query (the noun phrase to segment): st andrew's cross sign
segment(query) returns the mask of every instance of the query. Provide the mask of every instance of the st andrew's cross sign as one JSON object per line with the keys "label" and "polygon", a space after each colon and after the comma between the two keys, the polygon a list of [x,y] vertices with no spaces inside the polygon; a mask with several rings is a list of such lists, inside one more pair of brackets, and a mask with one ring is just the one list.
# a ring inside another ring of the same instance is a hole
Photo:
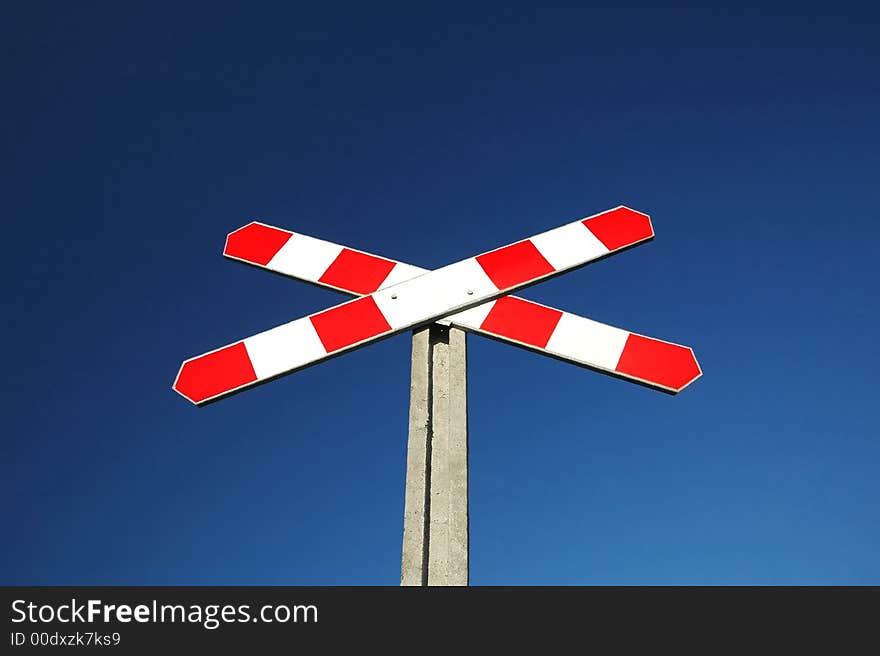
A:
{"label": "st andrew's cross sign", "polygon": [[453,325],[675,394],[701,375],[700,369],[690,348],[623,330],[506,294],[654,238],[649,216],[624,207],[619,207],[428,273],[423,269],[259,223],[252,223],[228,235],[225,256],[299,279],[361,296],[354,300],[277,327],[184,361],[173,388],[195,404],[201,405],[347,351],[432,321],[447,321]]}

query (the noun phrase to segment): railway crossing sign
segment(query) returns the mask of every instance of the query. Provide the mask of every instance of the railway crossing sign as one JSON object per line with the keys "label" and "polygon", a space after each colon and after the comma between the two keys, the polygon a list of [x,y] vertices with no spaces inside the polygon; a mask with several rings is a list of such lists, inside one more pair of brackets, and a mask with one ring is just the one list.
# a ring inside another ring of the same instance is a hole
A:
{"label": "railway crossing sign", "polygon": [[184,361],[173,388],[199,406],[385,337],[438,320],[614,375],[676,394],[702,373],[690,348],[633,333],[505,294],[654,238],[649,216],[621,206],[527,239],[429,272],[423,269],[259,223],[252,223],[228,235],[224,256],[361,297]]}
{"label": "railway crossing sign", "polygon": [[402,583],[418,585],[467,584],[467,474],[466,365],[464,331],[480,334],[675,395],[703,374],[691,348],[631,332],[510,295],[515,291],[654,239],[649,215],[621,206],[432,271],[255,221],[227,235],[225,257],[358,297],[352,300],[183,361],[172,388],[196,405],[203,405],[321,361],[410,329],[414,330]]}

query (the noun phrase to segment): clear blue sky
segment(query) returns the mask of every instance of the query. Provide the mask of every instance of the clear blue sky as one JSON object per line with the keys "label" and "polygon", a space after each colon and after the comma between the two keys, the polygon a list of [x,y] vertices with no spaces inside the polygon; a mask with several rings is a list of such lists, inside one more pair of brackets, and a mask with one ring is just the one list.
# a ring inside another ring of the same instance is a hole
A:
{"label": "clear blue sky", "polygon": [[880,583],[880,442],[877,391],[880,90],[877,4],[839,2],[679,7],[540,7],[535,3],[102,3],[7,3],[0,20],[2,83],[3,342],[0,584],[396,584],[400,577],[410,338],[404,334],[198,410],[169,389],[182,359],[342,301],[341,296],[224,260],[220,254],[226,233],[254,219],[432,268],[623,203],[652,214],[657,240],[526,291],[529,298],[621,327],[693,346],[706,375],[675,398],[475,336],[469,338],[471,577],[473,584]]}

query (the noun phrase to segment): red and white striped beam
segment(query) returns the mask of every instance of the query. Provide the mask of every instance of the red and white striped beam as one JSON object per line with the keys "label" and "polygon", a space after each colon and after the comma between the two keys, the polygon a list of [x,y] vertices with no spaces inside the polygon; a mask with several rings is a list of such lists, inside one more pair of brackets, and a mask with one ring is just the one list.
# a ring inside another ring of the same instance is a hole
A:
{"label": "red and white striped beam", "polygon": [[[514,296],[507,296],[441,319],[438,323],[451,324],[464,329],[670,393],[678,393],[702,374],[691,348],[634,333]],[[362,295],[422,274],[429,270],[257,222],[253,222],[227,235],[224,251],[226,257],[294,278],[354,295]],[[620,207],[598,216],[613,216],[620,225],[626,212],[631,212],[629,231],[633,235],[644,229],[644,214]],[[606,248],[614,245],[613,236],[600,228],[594,219],[592,226]]]}
{"label": "red and white striped beam", "polygon": [[[498,298],[505,294],[654,237],[649,216],[624,208],[617,208],[501,248],[377,289],[398,265],[389,261],[375,291],[358,299],[291,322],[183,362],[173,388],[196,404],[203,404],[343,352]],[[292,254],[287,245],[293,241],[291,232],[282,242],[283,235],[274,232],[270,239],[246,239],[249,261],[264,266],[280,256],[282,260]],[[340,252],[324,267],[324,283],[342,290],[352,286]],[[567,349],[569,320],[563,324],[561,311],[544,347],[561,331],[557,341]],[[492,334],[493,309],[510,307],[509,301],[491,306],[477,324],[482,332]],[[630,333],[605,327],[626,336],[617,361],[624,361]],[[626,365],[617,374],[639,379],[639,372],[628,374]],[[605,331],[606,351],[614,346],[611,334]],[[532,332],[519,341],[524,345],[536,338]],[[319,261],[316,249],[308,249],[308,256]],[[361,278],[354,286],[365,284]],[[294,258],[301,265],[304,258]]]}

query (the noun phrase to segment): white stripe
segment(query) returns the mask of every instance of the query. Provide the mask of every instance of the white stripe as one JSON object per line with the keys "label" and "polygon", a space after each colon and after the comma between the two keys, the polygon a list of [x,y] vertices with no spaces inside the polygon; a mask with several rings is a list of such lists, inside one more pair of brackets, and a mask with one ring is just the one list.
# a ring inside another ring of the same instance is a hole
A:
{"label": "white stripe", "polygon": [[548,262],[557,270],[563,270],[577,265],[585,260],[600,257],[610,252],[594,234],[580,222],[575,222],[532,237],[531,240]]}
{"label": "white stripe", "polygon": [[258,379],[262,380],[285,372],[324,356],[326,352],[309,318],[301,318],[247,338],[244,343]]}
{"label": "white stripe", "polygon": [[317,282],[343,249],[342,246],[304,235],[295,233],[275,255],[266,266],[271,269],[287,275],[313,282]]}
{"label": "white stripe", "polygon": [[438,309],[447,308],[452,312],[497,293],[498,289],[492,282],[474,257],[449,265],[397,285],[375,292],[373,297],[383,315],[393,329],[415,325],[438,314]]}
{"label": "white stripe", "polygon": [[447,321],[478,331],[496,302],[494,300],[446,317]]}
{"label": "white stripe", "polygon": [[630,332],[568,313],[564,311],[545,349],[551,353],[586,364],[611,371],[615,370]]}
{"label": "white stripe", "polygon": [[428,272],[428,270],[417,267],[401,262],[397,262],[384,281],[380,284],[379,289],[391,286],[408,280],[417,276]]}

